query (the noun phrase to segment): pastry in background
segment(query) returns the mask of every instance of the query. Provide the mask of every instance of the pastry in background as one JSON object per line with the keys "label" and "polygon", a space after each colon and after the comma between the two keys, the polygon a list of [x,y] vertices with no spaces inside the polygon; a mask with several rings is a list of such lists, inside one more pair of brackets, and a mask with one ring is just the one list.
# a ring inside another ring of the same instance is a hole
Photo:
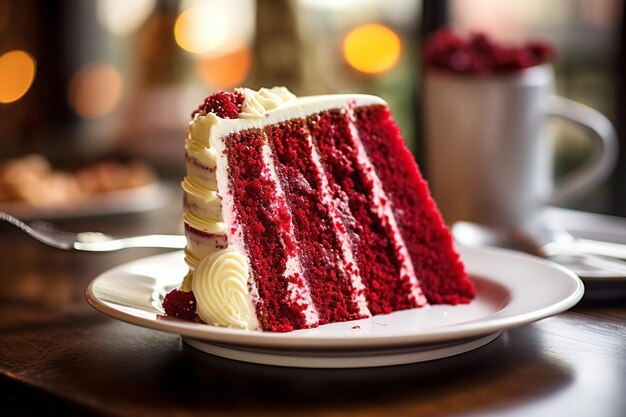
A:
{"label": "pastry in background", "polygon": [[0,202],[23,202],[39,207],[67,205],[109,192],[140,187],[155,182],[155,174],[151,167],[140,161],[132,161],[128,163],[124,163],[113,161],[104,161],[88,165],[74,171],[66,171],[54,169],[48,160],[40,154],[33,154],[22,157],[16,158],[0,163]]}

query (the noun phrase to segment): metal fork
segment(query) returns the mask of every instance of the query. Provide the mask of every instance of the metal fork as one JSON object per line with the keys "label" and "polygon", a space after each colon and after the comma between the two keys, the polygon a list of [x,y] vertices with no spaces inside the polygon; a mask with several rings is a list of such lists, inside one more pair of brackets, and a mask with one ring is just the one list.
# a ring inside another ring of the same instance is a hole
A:
{"label": "metal fork", "polygon": [[28,224],[4,212],[0,212],[0,220],[7,222],[18,228],[33,238],[47,245],[64,250],[71,250],[95,252],[102,252],[115,251],[127,248],[159,248],[182,249],[186,244],[186,238],[182,235],[164,235],[160,234],[124,237],[114,237],[98,232],[83,232],[75,233],[57,230],[47,223],[41,222],[35,222]]}

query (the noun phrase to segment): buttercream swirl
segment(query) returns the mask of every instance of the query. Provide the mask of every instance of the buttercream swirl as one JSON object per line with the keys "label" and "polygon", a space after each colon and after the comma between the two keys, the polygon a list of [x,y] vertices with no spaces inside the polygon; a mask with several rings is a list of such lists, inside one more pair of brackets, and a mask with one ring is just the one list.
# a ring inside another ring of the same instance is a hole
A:
{"label": "buttercream swirl", "polygon": [[238,118],[245,119],[254,119],[265,118],[268,111],[281,107],[284,103],[292,101],[298,98],[285,87],[274,87],[272,88],[262,88],[256,91],[245,89],[245,98]]}
{"label": "buttercream swirl", "polygon": [[213,201],[218,198],[217,191],[212,191],[206,182],[196,178],[185,177],[181,185],[184,191],[193,195],[200,199],[206,203]]}
{"label": "buttercream swirl", "polygon": [[185,147],[188,154],[191,155],[208,168],[214,168],[216,164],[217,155],[214,149],[206,146],[198,141],[190,138],[186,142]]}
{"label": "buttercream swirl", "polygon": [[193,291],[197,301],[197,312],[201,320],[209,324],[247,329],[255,329],[258,325],[249,300],[248,281],[249,274],[247,259],[233,247],[217,251],[202,260],[195,270],[192,285]]}
{"label": "buttercream swirl", "polygon": [[190,211],[185,211],[183,215],[183,220],[188,224],[197,229],[207,233],[223,235],[226,234],[227,228],[226,224],[223,222],[205,218],[197,215]]}
{"label": "buttercream swirl", "polygon": [[220,118],[213,113],[209,113],[204,116],[197,114],[194,118],[189,124],[188,129],[189,139],[192,141],[196,141],[206,147],[210,147],[209,143],[209,139],[211,132],[212,128],[219,122]]}

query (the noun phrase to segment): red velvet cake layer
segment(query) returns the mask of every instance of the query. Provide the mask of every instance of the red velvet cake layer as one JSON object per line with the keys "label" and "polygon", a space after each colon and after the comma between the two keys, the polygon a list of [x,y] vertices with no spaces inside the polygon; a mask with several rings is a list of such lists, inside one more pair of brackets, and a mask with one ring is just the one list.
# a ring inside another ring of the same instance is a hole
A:
{"label": "red velvet cake layer", "polygon": [[263,135],[260,129],[250,129],[229,136],[225,139],[226,151],[229,163],[229,186],[233,195],[237,226],[242,228],[251,269],[257,288],[259,298],[256,302],[257,317],[262,329],[274,331],[287,331],[307,327],[303,313],[303,307],[290,299],[288,287],[291,281],[288,277],[284,277],[288,255],[294,254],[297,249],[284,233],[284,220],[289,217],[286,207],[277,200],[277,185],[269,179],[267,169],[263,162]]}
{"label": "red velvet cake layer", "polygon": [[408,277],[400,277],[400,269],[398,253],[392,242],[391,233],[388,222],[382,222],[376,212],[376,208],[371,198],[373,185],[358,161],[358,150],[351,133],[350,126],[346,111],[330,110],[308,118],[308,125],[319,153],[335,199],[343,203],[346,224],[352,237],[353,248],[362,278],[367,290],[366,294],[371,314],[391,313],[391,311],[418,307],[410,297],[411,290]]}
{"label": "red velvet cake layer", "polygon": [[356,125],[360,138],[394,208],[396,220],[411,257],[422,288],[431,304],[457,304],[470,302],[475,293],[473,284],[466,276],[463,265],[453,248],[452,237],[432,199],[427,187],[410,152],[406,147],[397,126],[393,121],[388,107],[379,105],[355,108]]}
{"label": "red velvet cake layer", "polygon": [[322,185],[320,175],[313,159],[311,146],[308,138],[309,134],[304,119],[294,119],[286,122],[271,126],[265,129],[272,151],[274,164],[292,216],[295,236],[302,255],[301,262],[313,301],[319,314],[319,324],[363,318],[359,315],[357,306],[353,299],[353,289],[350,279],[342,267],[342,250],[327,206],[321,201]]}

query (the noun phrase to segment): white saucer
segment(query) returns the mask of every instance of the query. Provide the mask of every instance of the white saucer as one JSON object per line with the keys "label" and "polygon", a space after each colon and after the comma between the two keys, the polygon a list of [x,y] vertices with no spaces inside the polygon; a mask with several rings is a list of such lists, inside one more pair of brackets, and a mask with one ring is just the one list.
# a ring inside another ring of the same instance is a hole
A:
{"label": "white saucer", "polygon": [[476,285],[477,295],[471,304],[457,306],[439,305],[397,312],[362,320],[324,325],[317,328],[279,333],[222,328],[164,316],[160,304],[162,296],[179,283],[187,271],[182,253],[178,252],[142,259],[119,266],[102,274],[91,283],[87,291],[87,299],[96,309],[112,317],[141,326],[182,335],[189,345],[217,356],[243,361],[284,366],[311,367],[360,367],[394,365],[435,359],[458,354],[477,348],[495,339],[500,332],[557,314],[570,308],[580,300],[584,291],[582,281],[571,272],[555,264],[530,256],[500,249],[469,248],[461,247],[460,252],[467,269]]}
{"label": "white saucer", "polygon": [[[545,209],[542,215],[547,224],[555,224],[566,230],[575,237],[615,243],[626,244],[626,218],[552,207]],[[578,275],[584,282],[586,289],[586,299],[601,300],[614,300],[626,298],[626,273],[624,273],[624,263],[617,268],[612,267],[611,263],[619,263],[618,260],[609,259],[610,263],[597,265],[571,262],[565,262],[564,265]]]}

